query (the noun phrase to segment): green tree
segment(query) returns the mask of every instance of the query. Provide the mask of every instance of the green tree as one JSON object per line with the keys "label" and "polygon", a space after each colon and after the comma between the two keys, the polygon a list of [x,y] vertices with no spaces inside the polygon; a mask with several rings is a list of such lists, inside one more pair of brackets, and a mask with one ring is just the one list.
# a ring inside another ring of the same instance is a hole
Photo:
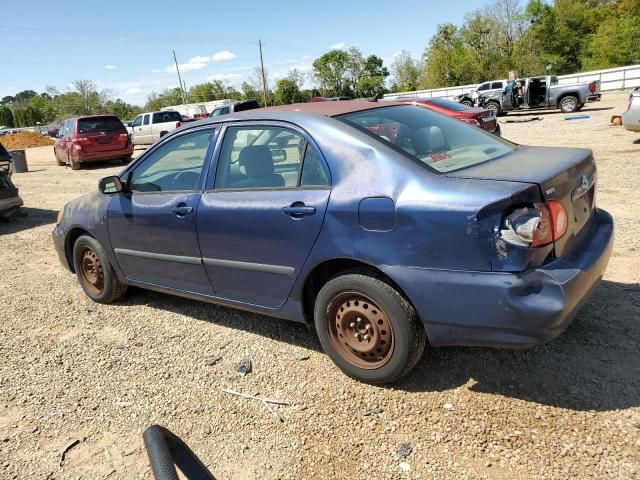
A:
{"label": "green tree", "polygon": [[421,67],[418,62],[411,56],[410,52],[406,50],[402,50],[394,59],[391,66],[391,81],[392,83],[391,90],[395,92],[412,91],[418,88]]}
{"label": "green tree", "polygon": [[313,61],[313,70],[314,76],[325,96],[333,96],[350,95],[351,91],[349,87],[349,79],[347,76],[352,60],[347,52],[340,50],[331,50]]}
{"label": "green tree", "polygon": [[15,127],[14,121],[13,114],[9,108],[2,106],[0,109],[0,127],[7,127],[11,128]]}
{"label": "green tree", "polygon": [[474,82],[475,78],[474,58],[472,52],[465,45],[459,29],[453,24],[438,25],[437,34],[432,38],[424,56],[424,69],[421,82],[421,88],[433,88],[462,85]]}

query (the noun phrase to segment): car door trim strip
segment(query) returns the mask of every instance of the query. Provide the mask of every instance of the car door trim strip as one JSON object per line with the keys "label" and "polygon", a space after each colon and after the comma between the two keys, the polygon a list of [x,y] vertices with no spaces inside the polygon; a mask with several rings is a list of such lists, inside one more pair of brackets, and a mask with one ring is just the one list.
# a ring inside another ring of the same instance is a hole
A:
{"label": "car door trim strip", "polygon": [[293,275],[296,270],[292,267],[257,263],[237,261],[207,258],[203,258],[204,265],[216,267],[255,271],[265,273],[270,273],[284,275]]}
{"label": "car door trim strip", "polygon": [[114,249],[116,254],[138,257],[156,260],[161,260],[179,263],[198,265],[202,264],[201,258],[185,256],[181,256],[138,251],[118,248]]}

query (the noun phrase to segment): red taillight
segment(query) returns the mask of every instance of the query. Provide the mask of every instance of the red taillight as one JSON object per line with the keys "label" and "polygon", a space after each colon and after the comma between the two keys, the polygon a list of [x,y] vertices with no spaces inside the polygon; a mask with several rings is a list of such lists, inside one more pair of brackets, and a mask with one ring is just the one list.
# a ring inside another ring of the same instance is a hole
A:
{"label": "red taillight", "polygon": [[80,137],[78,138],[74,138],[72,141],[72,143],[79,144],[86,144],[91,143],[91,140],[88,138],[84,137]]}
{"label": "red taillight", "polygon": [[568,216],[566,210],[560,201],[550,200],[546,202],[546,204],[549,211],[552,223],[553,233],[553,240],[557,240],[563,236],[566,232],[568,227]]}
{"label": "red taillight", "polygon": [[550,200],[545,203],[537,203],[530,207],[519,208],[506,217],[500,238],[511,244],[523,247],[534,248],[547,245],[560,238],[566,233],[568,226],[568,217],[565,208],[559,201]]}
{"label": "red taillight", "polygon": [[589,89],[591,93],[595,93],[596,91],[596,87],[597,85],[595,81],[594,81],[589,84]]}
{"label": "red taillight", "polygon": [[465,123],[478,127],[480,127],[480,122],[477,120],[473,118],[462,118],[458,119]]}

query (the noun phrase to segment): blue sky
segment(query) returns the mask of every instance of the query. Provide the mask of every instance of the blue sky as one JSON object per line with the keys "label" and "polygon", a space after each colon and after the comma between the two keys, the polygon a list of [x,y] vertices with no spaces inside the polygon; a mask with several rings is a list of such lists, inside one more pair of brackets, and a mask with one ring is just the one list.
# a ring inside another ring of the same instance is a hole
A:
{"label": "blue sky", "polygon": [[485,4],[484,0],[461,0],[455,3],[406,0],[401,2],[326,0],[321,2],[289,1],[157,1],[127,0],[68,2],[2,0],[0,11],[0,97],[26,89],[41,91],[49,84],[66,91],[74,79],[83,78],[91,80],[129,102],[143,104],[149,92],[177,86],[171,49],[175,48],[187,87],[212,79],[221,79],[238,86],[259,63],[257,39],[263,39],[265,64],[271,80],[284,76],[293,67],[309,73],[313,59],[333,47],[342,48],[357,45],[365,55],[374,53],[382,57],[388,66],[396,52],[405,49],[419,56],[439,23],[451,22],[461,24],[464,14]]}

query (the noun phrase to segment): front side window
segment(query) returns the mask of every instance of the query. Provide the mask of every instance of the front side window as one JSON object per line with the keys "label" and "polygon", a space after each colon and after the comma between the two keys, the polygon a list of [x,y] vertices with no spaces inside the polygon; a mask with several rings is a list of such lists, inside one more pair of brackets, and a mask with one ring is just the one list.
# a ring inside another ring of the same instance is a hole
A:
{"label": "front side window", "polygon": [[202,130],[179,136],[164,144],[152,152],[134,169],[130,180],[129,189],[134,192],[191,191],[198,189],[200,179],[207,151],[213,134],[213,130]]}
{"label": "front side window", "polygon": [[139,117],[136,117],[133,123],[133,127],[138,127],[142,125],[142,121],[143,117],[141,116],[137,116]]}
{"label": "front side window", "polygon": [[327,185],[327,175],[320,163],[319,169],[311,164],[321,162],[316,158],[312,158],[314,152],[310,152],[306,141],[300,134],[285,128],[272,126],[262,127],[228,127],[221,147],[215,183],[215,189],[291,188],[301,185],[301,171],[304,160],[309,159],[310,165],[303,175],[307,179],[303,186]]}
{"label": "front side window", "polygon": [[337,118],[377,138],[381,141],[426,166],[436,173],[444,173],[468,167],[498,158],[513,151],[517,148],[514,144],[466,124],[456,119],[438,114],[425,108],[408,105],[376,108],[342,115]]}
{"label": "front side window", "polygon": [[502,82],[494,82],[491,84],[491,88],[494,89],[502,89],[503,87],[503,86]]}
{"label": "front side window", "polygon": [[484,91],[489,89],[490,87],[490,83],[483,83],[485,84],[481,84],[478,88],[478,91]]}
{"label": "front side window", "polygon": [[143,123],[144,125],[148,125],[149,124],[150,116],[151,115],[146,114],[145,116],[144,114],[144,119]]}

